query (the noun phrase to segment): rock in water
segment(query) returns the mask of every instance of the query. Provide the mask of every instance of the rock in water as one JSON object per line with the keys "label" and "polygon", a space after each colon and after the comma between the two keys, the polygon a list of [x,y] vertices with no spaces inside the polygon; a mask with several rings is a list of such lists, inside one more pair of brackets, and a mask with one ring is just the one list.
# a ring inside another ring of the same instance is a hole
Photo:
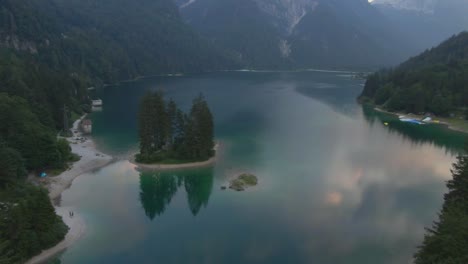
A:
{"label": "rock in water", "polygon": [[258,180],[256,176],[252,174],[245,173],[240,175],[234,179],[230,181],[229,186],[230,189],[237,191],[243,191],[247,188],[252,186],[256,186],[258,184]]}

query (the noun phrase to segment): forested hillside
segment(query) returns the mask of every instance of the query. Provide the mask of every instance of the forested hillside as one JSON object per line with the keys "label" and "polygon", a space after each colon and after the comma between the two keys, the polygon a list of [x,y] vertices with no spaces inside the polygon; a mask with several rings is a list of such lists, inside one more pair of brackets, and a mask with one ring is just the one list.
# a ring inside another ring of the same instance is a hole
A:
{"label": "forested hillside", "polygon": [[364,90],[359,98],[364,101],[370,101],[391,111],[402,111],[414,113],[429,112],[439,115],[447,115],[468,105],[468,32],[464,32],[452,37],[435,48],[426,51],[418,56],[414,57],[393,69],[382,70],[373,74],[368,77]]}
{"label": "forested hillside", "polygon": [[200,37],[180,19],[177,8],[171,0],[159,0],[155,1],[143,0],[136,1],[124,0],[113,1],[107,0],[80,1],[76,0],[28,0],[22,1],[2,0],[1,20],[5,22],[0,29],[0,43],[16,50],[28,51],[39,61],[54,69],[60,69],[84,74],[108,83],[144,75],[166,73],[223,69],[231,67],[233,63],[210,43]]}
{"label": "forested hillside", "polygon": [[171,0],[92,0],[88,1],[70,0],[0,0],[0,219],[0,263],[23,263],[29,258],[63,239],[67,228],[55,213],[46,191],[39,187],[35,187],[26,182],[27,172],[36,175],[44,171],[66,170],[68,161],[75,159],[66,140],[57,140],[57,133],[64,128],[65,122],[89,110],[88,87],[134,78],[138,76],[179,72],[197,72],[234,67],[235,63],[226,55],[196,33],[180,19],[177,7]]}

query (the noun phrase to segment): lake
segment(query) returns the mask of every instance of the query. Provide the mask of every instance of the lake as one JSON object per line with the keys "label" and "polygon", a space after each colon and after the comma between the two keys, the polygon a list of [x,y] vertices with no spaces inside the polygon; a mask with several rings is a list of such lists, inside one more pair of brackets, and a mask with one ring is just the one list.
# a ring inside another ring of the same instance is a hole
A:
{"label": "lake", "polygon": [[[439,126],[420,126],[401,123],[393,117],[358,105],[355,99],[362,89],[364,80],[354,80],[349,72],[231,72],[169,77],[155,77],[104,88],[97,93],[104,103],[102,111],[93,113],[93,137],[99,149],[116,157],[117,161],[106,167],[78,177],[70,188],[63,193],[61,205],[75,207],[87,222],[87,235],[58,257],[62,263],[320,263],[326,264],[355,263],[409,263],[423,237],[424,229],[436,219],[450,174],[451,164],[463,142],[463,135]],[[215,117],[216,138],[221,144],[218,162],[211,168],[164,172],[139,171],[126,159],[137,151],[137,114],[140,97],[148,90],[162,90],[185,110],[189,108],[192,99],[201,92],[205,95]],[[246,171],[258,175],[259,185],[244,192],[219,189],[231,176]]]}

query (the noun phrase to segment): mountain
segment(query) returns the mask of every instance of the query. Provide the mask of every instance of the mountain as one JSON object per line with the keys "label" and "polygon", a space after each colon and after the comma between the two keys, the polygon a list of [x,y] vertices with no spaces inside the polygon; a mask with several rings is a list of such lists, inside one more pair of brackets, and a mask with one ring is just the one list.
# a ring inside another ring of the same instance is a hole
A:
{"label": "mountain", "polygon": [[371,4],[380,11],[390,22],[398,30],[399,30],[407,41],[413,43],[414,49],[410,51],[414,54],[421,52],[428,47],[432,47],[438,44],[452,35],[468,29],[468,1],[464,0],[375,0]]}
{"label": "mountain", "polygon": [[468,32],[464,32],[450,38],[435,48],[430,49],[415,57],[403,63],[394,69],[386,70],[382,70],[373,74],[368,77],[365,87],[360,97],[361,101],[374,103],[383,107],[391,111],[402,111],[414,113],[429,112],[439,115],[447,115],[461,110],[468,105]]}
{"label": "mountain", "polygon": [[306,14],[296,26],[289,38],[291,45],[291,58],[302,67],[312,66],[317,67],[343,67],[347,68],[366,67],[373,67],[395,63],[407,55],[403,52],[408,46],[398,41],[399,35],[387,22],[376,9],[371,6],[367,1],[353,0],[349,1],[343,0],[318,1],[315,8]]}
{"label": "mountain", "polygon": [[372,68],[393,65],[442,41],[452,35],[467,29],[468,0],[375,0],[371,3],[367,0],[200,0],[176,0],[183,18],[196,30],[220,46],[230,51],[242,64],[252,68],[304,68],[315,67],[338,68]]}
{"label": "mountain", "polygon": [[387,5],[387,6],[395,9],[411,11],[419,12],[424,13],[434,13],[437,2],[437,0],[375,0],[371,2],[376,5]]}
{"label": "mountain", "polygon": [[296,68],[319,67],[339,68],[374,67],[398,62],[410,54],[404,51],[412,44],[403,42],[400,34],[379,11],[365,0],[226,0],[177,0],[182,15],[191,26],[206,37],[235,54],[242,63],[253,68],[284,68],[291,67]]}
{"label": "mountain", "polygon": [[26,0],[22,1],[2,0],[0,17],[4,22],[0,27],[0,45],[13,50],[28,53],[51,68],[81,73],[106,82],[132,78],[142,75],[165,73],[221,69],[228,68],[232,61],[208,41],[202,38],[181,20],[176,5],[170,0],[140,0],[136,1],[124,0],[92,0],[88,1],[68,0]]}
{"label": "mountain", "polygon": [[192,27],[206,37],[211,39],[216,45],[228,50],[231,54],[245,65],[251,66],[257,68],[277,68],[287,63],[287,60],[282,57],[279,46],[281,39],[273,25],[269,23],[267,14],[263,13],[257,4],[251,0],[195,0],[197,1],[179,2],[181,14]]}

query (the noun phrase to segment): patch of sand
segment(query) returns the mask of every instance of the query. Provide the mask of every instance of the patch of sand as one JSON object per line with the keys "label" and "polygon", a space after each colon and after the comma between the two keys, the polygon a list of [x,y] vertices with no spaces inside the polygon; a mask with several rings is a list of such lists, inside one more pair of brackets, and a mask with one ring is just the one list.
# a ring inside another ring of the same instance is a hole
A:
{"label": "patch of sand", "polygon": [[220,147],[220,143],[217,143],[214,148],[215,152],[215,156],[205,161],[188,163],[174,164],[147,164],[139,163],[135,161],[135,155],[131,155],[133,156],[128,160],[133,164],[136,165],[138,169],[160,170],[169,170],[184,169],[188,169],[202,167],[207,167],[212,165],[215,164],[217,159]]}
{"label": "patch of sand", "polygon": [[53,177],[49,177],[43,180],[46,188],[49,190],[49,197],[53,200],[57,199],[61,194],[62,192],[70,187],[74,179],[80,175],[97,169],[109,164],[112,160],[111,156],[101,153],[96,150],[94,142],[91,139],[87,138],[83,140],[76,140],[76,138],[82,138],[83,136],[78,130],[79,122],[86,116],[83,116],[73,124],[73,138],[66,138],[70,143],[73,152],[81,157],[80,160],[74,163],[71,168],[57,176]]}

